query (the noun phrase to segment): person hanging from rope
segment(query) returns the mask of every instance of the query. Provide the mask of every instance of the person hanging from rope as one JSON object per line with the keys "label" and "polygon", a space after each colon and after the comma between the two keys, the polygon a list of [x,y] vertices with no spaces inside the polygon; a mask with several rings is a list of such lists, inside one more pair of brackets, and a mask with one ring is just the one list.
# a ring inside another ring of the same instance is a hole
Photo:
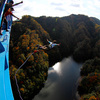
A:
{"label": "person hanging from rope", "polygon": [[13,0],[8,3],[6,3],[3,15],[0,28],[0,35],[2,35],[1,31],[3,22],[5,18],[4,16],[5,14],[8,10],[8,9],[20,4],[24,2],[22,1],[18,3],[14,4]]}
{"label": "person hanging from rope", "polygon": [[55,39],[54,41],[53,39],[53,42],[52,42],[47,39],[47,42],[49,42],[49,45],[43,45],[45,46],[41,45],[37,45],[38,49],[48,50],[54,48],[55,46],[59,46],[60,44],[61,43],[57,44]]}
{"label": "person hanging from rope", "polygon": [[49,48],[51,49],[55,47],[55,46],[59,46],[60,44],[61,43],[57,44],[55,39],[54,41],[53,39],[53,42],[52,42],[47,39],[47,40],[49,43]]}

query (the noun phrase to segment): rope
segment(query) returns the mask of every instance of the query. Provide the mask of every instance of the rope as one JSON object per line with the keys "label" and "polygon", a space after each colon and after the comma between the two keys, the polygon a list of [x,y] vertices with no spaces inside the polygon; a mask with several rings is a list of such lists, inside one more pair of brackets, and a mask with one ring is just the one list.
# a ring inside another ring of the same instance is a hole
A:
{"label": "rope", "polygon": [[34,50],[34,52],[30,54],[23,64],[19,67],[15,73],[15,79],[17,88],[19,95],[20,99],[23,100],[23,99],[20,92],[18,83],[16,75],[18,71],[22,68],[31,56],[32,55],[35,53],[36,53],[39,48],[40,47],[36,45],[37,49],[37,50]]}
{"label": "rope", "polygon": [[20,92],[17,79],[16,76],[16,75],[20,68],[22,68],[31,56],[31,55],[35,54],[33,53],[35,52],[31,53],[24,63],[19,67],[15,73],[15,79],[17,88],[19,95],[20,99],[23,100],[23,99]]}

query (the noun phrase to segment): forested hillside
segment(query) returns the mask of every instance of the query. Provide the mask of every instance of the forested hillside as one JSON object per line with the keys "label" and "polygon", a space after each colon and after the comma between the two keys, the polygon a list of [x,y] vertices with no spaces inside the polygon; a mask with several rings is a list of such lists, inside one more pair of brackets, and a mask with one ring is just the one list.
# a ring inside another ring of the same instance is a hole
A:
{"label": "forested hillside", "polygon": [[[15,72],[34,51],[34,50],[38,50],[37,49],[36,45],[39,44],[43,44],[45,43],[47,38],[49,39],[50,38],[48,33],[43,29],[41,25],[34,20],[34,19],[29,16],[24,16],[20,22],[14,22],[12,26],[11,36],[10,47],[10,69],[12,84],[12,86],[14,94],[15,100],[18,100],[18,96],[19,97],[15,82]],[[25,64],[26,65],[23,65],[22,69],[20,69],[16,75],[17,76],[18,84],[20,88],[21,93],[24,100],[32,100],[32,99],[40,90],[43,86],[45,81],[46,81],[48,68],[49,66],[48,58],[48,54],[42,50],[41,50],[38,52],[33,54]]]}
{"label": "forested hillside", "polygon": [[60,18],[56,18],[46,17],[44,16],[39,18],[35,18],[43,27],[50,35],[52,39],[57,39],[62,44],[60,50],[61,48],[60,52],[63,57],[65,56],[72,55],[75,60],[81,62],[82,62],[86,61],[83,66],[81,70],[81,80],[78,87],[78,91],[81,97],[81,100],[100,100],[100,63],[100,20],[96,18],[86,16],[82,15],[73,15],[72,13],[72,15]]}
{"label": "forested hillside", "polygon": [[57,41],[61,42],[62,46],[61,44],[60,52],[62,56],[66,56],[73,55],[74,59],[78,61],[84,61],[91,58],[94,58],[95,56],[100,57],[100,53],[99,51],[100,43],[99,45],[100,39],[100,25],[97,23],[100,23],[100,20],[99,20],[95,18],[89,18],[88,16],[80,15],[72,15],[68,16],[60,18],[45,17],[45,16],[37,18],[35,18],[49,34],[50,35],[52,39],[56,39]]}
{"label": "forested hillside", "polygon": [[78,87],[78,91],[81,97],[81,100],[100,100],[100,58],[96,58],[88,60],[84,63],[84,64],[81,70],[81,76],[82,78]]}
{"label": "forested hillside", "polygon": [[[39,92],[39,91],[43,85],[47,76],[47,72],[49,64],[50,64],[50,66],[59,61],[63,58],[72,55],[75,60],[81,62],[83,62],[87,60],[96,58],[100,59],[100,20],[99,20],[95,18],[91,18],[87,16],[81,15],[72,15],[60,18],[56,17],[47,17],[43,16],[41,17],[23,16],[21,20],[18,22],[13,22],[11,34],[10,53],[10,69],[13,89],[15,97],[17,93],[15,84],[14,75],[14,74],[17,69],[26,59],[32,52],[37,49],[36,45],[38,44],[47,45],[47,39],[51,40],[57,40],[57,43],[61,43],[61,45],[51,50],[47,51],[40,50],[40,52],[36,53],[33,55],[31,57],[21,70],[17,73],[18,82],[20,86],[20,90],[24,99],[24,100],[28,100],[34,97],[35,94]],[[86,92],[82,93],[79,93],[82,95]],[[81,86],[79,90],[80,92],[81,88]],[[100,65],[96,65],[99,66],[100,68]]]}

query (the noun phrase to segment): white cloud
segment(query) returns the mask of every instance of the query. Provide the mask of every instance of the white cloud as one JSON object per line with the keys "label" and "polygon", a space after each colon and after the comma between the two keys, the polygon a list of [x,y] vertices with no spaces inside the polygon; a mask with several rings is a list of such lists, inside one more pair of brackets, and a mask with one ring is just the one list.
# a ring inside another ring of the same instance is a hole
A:
{"label": "white cloud", "polygon": [[64,5],[62,3],[58,3],[52,2],[51,5],[59,6]]}
{"label": "white cloud", "polygon": [[[24,4],[21,4],[15,7],[15,9],[14,14],[21,18],[22,15],[29,15],[36,16],[36,17],[45,15],[46,16],[54,16],[52,17],[59,16],[57,17],[68,16],[70,14],[84,14],[90,16],[96,17],[100,19],[99,8],[100,10],[100,0],[83,0],[85,1],[81,0],[24,0],[23,3]],[[15,0],[15,4],[17,2],[21,2],[19,0]]]}
{"label": "white cloud", "polygon": [[94,0],[94,5],[98,7],[100,7],[100,0]]}

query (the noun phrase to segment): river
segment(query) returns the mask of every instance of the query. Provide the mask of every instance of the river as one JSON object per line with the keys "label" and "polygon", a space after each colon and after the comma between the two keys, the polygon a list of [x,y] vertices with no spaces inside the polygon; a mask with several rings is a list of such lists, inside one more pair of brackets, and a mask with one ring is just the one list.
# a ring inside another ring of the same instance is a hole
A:
{"label": "river", "polygon": [[35,96],[33,100],[78,100],[79,98],[78,93],[77,95],[77,90],[78,80],[80,76],[80,69],[82,65],[82,64],[77,63],[71,58],[73,57],[69,57],[62,60],[62,61],[57,63],[52,67],[49,68],[48,73],[48,77],[46,83],[45,81],[45,85],[44,88],[42,88],[38,95]]}

